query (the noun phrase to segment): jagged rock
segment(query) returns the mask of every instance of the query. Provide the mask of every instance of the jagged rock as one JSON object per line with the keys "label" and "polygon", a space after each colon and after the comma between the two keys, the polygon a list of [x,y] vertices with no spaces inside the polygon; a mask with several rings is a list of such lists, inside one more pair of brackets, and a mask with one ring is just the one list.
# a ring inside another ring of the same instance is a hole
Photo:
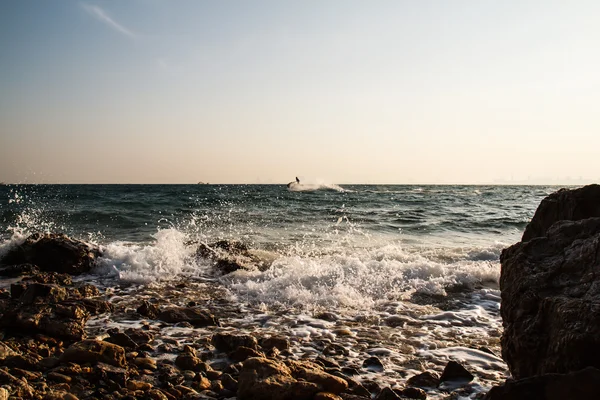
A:
{"label": "jagged rock", "polygon": [[100,362],[119,367],[126,367],[125,350],[120,346],[106,342],[94,340],[85,340],[73,344],[68,348],[65,351],[60,358],[61,362],[89,363],[94,364]]}
{"label": "jagged rock", "polygon": [[257,349],[258,343],[255,337],[248,335],[237,335],[226,333],[217,333],[212,336],[211,341],[217,350],[223,352],[229,352],[234,350],[241,346],[253,349]]}
{"label": "jagged rock", "polygon": [[342,400],[342,398],[341,397],[331,393],[325,392],[320,392],[315,395],[314,400]]}
{"label": "jagged rock", "polygon": [[502,270],[500,280],[502,302],[501,313],[503,319],[502,354],[513,376],[517,379],[548,373],[564,373],[581,369],[587,366],[600,367],[600,257],[600,218],[590,218],[577,221],[559,221],[547,229],[546,236],[518,243],[503,251],[501,255]]}
{"label": "jagged rock", "polygon": [[565,220],[575,221],[595,217],[600,217],[600,185],[595,184],[572,190],[562,189],[546,197],[539,205],[532,219],[525,229],[522,239],[525,242],[537,237],[545,236],[549,228],[558,221]]}
{"label": "jagged rock", "polygon": [[263,350],[268,351],[274,349],[272,348],[277,348],[278,350],[283,351],[288,350],[290,346],[290,343],[288,339],[284,337],[279,337],[274,336],[266,338],[260,338],[260,346]]}
{"label": "jagged rock", "polygon": [[85,336],[84,325],[90,315],[86,312],[76,311],[60,304],[56,305],[46,304],[33,304],[20,307],[11,308],[4,313],[0,318],[0,328],[22,334],[27,334],[42,333],[52,337],[56,337],[72,341],[82,340]]}
{"label": "jagged rock", "polygon": [[12,356],[18,355],[18,353],[10,347],[4,343],[5,342],[0,341],[0,361]]}
{"label": "jagged rock", "polygon": [[401,400],[402,398],[390,388],[388,387],[380,391],[378,395],[375,398],[375,400]]}
{"label": "jagged rock", "polygon": [[12,277],[10,278],[18,277],[26,275],[34,275],[39,273],[40,271],[38,267],[34,265],[30,264],[20,264],[18,265],[11,265],[0,268],[0,276],[3,277]]}
{"label": "jagged rock", "polygon": [[153,319],[156,318],[160,311],[160,309],[155,305],[144,300],[142,304],[138,307],[136,311],[141,315],[145,317]]}
{"label": "jagged rock", "polygon": [[312,400],[315,395],[322,390],[317,384],[305,381],[299,381],[292,377],[290,369],[283,364],[275,361],[263,358],[250,358],[244,362],[242,370],[239,377],[237,397],[241,400],[271,400],[275,399],[282,400]]}
{"label": "jagged rock", "polygon": [[414,387],[409,387],[399,390],[399,392],[401,397],[409,399],[426,400],[427,396],[427,393],[422,389]]}
{"label": "jagged rock", "polygon": [[600,369],[589,367],[579,371],[566,374],[546,374],[514,381],[508,381],[504,384],[491,389],[484,398],[484,400],[567,400],[600,399]]}
{"label": "jagged rock", "polygon": [[436,388],[440,382],[440,378],[438,374],[434,372],[427,371],[416,375],[409,378],[406,383],[410,386],[414,386],[420,388]]}
{"label": "jagged rock", "polygon": [[36,301],[47,303],[58,303],[68,298],[66,289],[60,286],[53,284],[32,283],[27,285],[23,293],[20,296],[18,300],[26,304],[30,304]]}
{"label": "jagged rock", "polygon": [[74,275],[88,272],[94,265],[99,254],[98,248],[91,246],[84,242],[72,239],[62,234],[33,234],[26,239],[24,243],[10,250],[4,256],[0,261],[1,265],[33,264],[37,266],[43,271],[50,271],[70,274]]}
{"label": "jagged rock", "polygon": [[213,315],[206,311],[195,308],[172,308],[163,311],[158,314],[157,318],[163,322],[172,323],[188,322],[195,327],[214,326],[218,325],[218,320]]}
{"label": "jagged rock", "polygon": [[463,382],[469,382],[474,379],[474,376],[463,366],[457,362],[453,361],[449,361],[446,366],[440,378],[440,382],[458,381]]}
{"label": "jagged rock", "polygon": [[25,282],[31,282],[47,284],[55,284],[63,286],[69,286],[73,284],[71,275],[65,273],[49,272],[40,272],[30,276],[24,277],[22,281]]}
{"label": "jagged rock", "polygon": [[133,328],[129,328],[125,330],[125,334],[126,334],[139,346],[147,344],[153,341],[154,337],[152,333],[139,329]]}
{"label": "jagged rock", "polygon": [[32,354],[23,354],[11,356],[6,358],[2,363],[6,367],[23,369],[35,371],[40,369],[39,361],[43,358],[35,354],[31,353]]}
{"label": "jagged rock", "polygon": [[112,334],[107,338],[104,339],[104,341],[120,346],[127,349],[134,349],[138,346],[137,345],[127,334],[118,332]]}
{"label": "jagged rock", "polygon": [[84,284],[76,288],[77,293],[78,292],[81,297],[86,298],[95,297],[100,295],[101,294],[99,289],[95,286],[90,284]]}
{"label": "jagged rock", "polygon": [[198,366],[203,362],[198,358],[191,354],[180,354],[175,361],[175,365],[179,368],[183,370],[197,371]]}
{"label": "jagged rock", "polygon": [[234,362],[240,362],[244,361],[249,358],[254,357],[264,357],[265,355],[258,351],[247,347],[241,346],[236,349],[228,354],[228,358]]}
{"label": "jagged rock", "polygon": [[107,381],[109,380],[114,382],[121,387],[125,387],[127,380],[129,376],[127,369],[107,364],[102,362],[98,362],[94,368],[94,373],[98,381],[100,380]]}
{"label": "jagged rock", "polygon": [[311,362],[288,360],[287,364],[291,371],[293,377],[297,379],[305,380],[316,384],[323,389],[322,391],[338,394],[344,391],[348,388],[348,383],[343,379],[330,374],[324,371],[320,365]]}
{"label": "jagged rock", "polygon": [[373,356],[368,358],[364,360],[362,367],[370,371],[377,372],[381,372],[384,370],[384,366],[380,359],[377,357]]}
{"label": "jagged rock", "polygon": [[263,260],[253,254],[246,245],[240,242],[236,241],[220,240],[209,245],[201,243],[197,249],[196,256],[207,259],[212,260],[215,264],[216,269],[226,274],[242,269],[253,269],[257,268],[264,270],[270,266],[270,261]]}
{"label": "jagged rock", "polygon": [[98,299],[85,298],[77,302],[82,306],[92,315],[98,315],[115,311],[113,305],[109,302],[104,300]]}

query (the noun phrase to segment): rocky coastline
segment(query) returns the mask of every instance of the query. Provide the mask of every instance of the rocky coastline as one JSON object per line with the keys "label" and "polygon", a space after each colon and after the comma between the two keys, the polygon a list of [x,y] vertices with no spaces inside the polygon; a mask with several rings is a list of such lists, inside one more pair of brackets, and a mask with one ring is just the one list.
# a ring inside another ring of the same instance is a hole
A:
{"label": "rocky coastline", "polygon": [[[0,275],[7,288],[0,290],[0,399],[282,399],[457,399],[571,399],[600,398],[598,343],[599,315],[600,229],[600,191],[597,184],[580,189],[556,192],[543,201],[520,242],[502,252],[501,290],[504,333],[499,337],[446,339],[438,346],[468,343],[468,350],[489,358],[491,367],[488,372],[475,372],[469,365],[447,360],[424,360],[419,354],[421,330],[431,329],[413,313],[392,315],[382,322],[365,318],[346,321],[331,312],[318,312],[309,320],[287,319],[285,309],[248,322],[248,310],[231,300],[218,281],[181,278],[164,284],[105,286],[80,279],[91,271],[102,251],[98,248],[60,234],[35,234],[0,259]],[[224,275],[257,262],[249,249],[238,243],[218,242],[210,245],[198,244],[197,256],[209,260]],[[301,328],[331,333],[303,340],[288,333]],[[495,354],[501,352],[512,377],[503,383],[508,374]],[[441,309],[453,307],[447,297],[438,304]],[[431,312],[432,307],[423,306],[423,313]],[[280,321],[289,321],[285,330]]]}

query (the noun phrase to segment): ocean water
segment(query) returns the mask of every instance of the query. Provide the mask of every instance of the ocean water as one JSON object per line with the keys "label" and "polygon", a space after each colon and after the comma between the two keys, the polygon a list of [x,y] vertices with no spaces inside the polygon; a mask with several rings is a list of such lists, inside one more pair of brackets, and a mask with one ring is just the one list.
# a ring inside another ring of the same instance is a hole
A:
{"label": "ocean water", "polygon": [[[359,368],[363,359],[376,354],[388,368],[384,374],[367,371],[360,377],[389,385],[401,384],[403,377],[425,370],[441,370],[449,358],[468,364],[477,374],[475,394],[506,378],[507,368],[499,356],[501,332],[499,278],[499,256],[502,249],[518,241],[541,200],[559,187],[527,186],[331,185],[305,184],[290,186],[277,185],[0,185],[0,255],[33,232],[59,232],[101,246],[102,256],[94,273],[79,278],[100,285],[113,294],[110,300],[131,308],[128,297],[158,298],[174,292],[173,301],[196,301],[210,292],[222,292],[237,309],[223,326],[240,332],[283,334],[293,339],[292,352],[299,358],[310,358],[324,352],[324,343],[334,341],[346,349],[339,364]],[[199,243],[210,244],[219,240],[241,241],[269,267],[221,274],[210,261],[195,255]],[[110,316],[89,321],[91,328],[139,326],[140,321],[116,321]],[[157,327],[165,336],[170,328],[177,339],[197,337],[203,330]],[[168,285],[183,279],[193,282],[186,293]],[[430,399],[444,398],[441,392],[428,394]]]}
{"label": "ocean water", "polygon": [[276,302],[305,304],[309,302],[335,307],[366,307],[382,299],[396,298],[416,290],[433,294],[444,294],[445,288],[454,285],[473,286],[497,281],[499,274],[499,254],[503,248],[517,242],[541,199],[558,188],[537,186],[449,186],[333,185],[301,184],[288,188],[282,185],[0,185],[0,253],[32,232],[62,232],[76,238],[101,245],[104,253],[96,276],[141,283],[172,279],[182,275],[206,275],[214,272],[206,261],[195,259],[193,243],[210,243],[222,239],[243,241],[258,255],[274,262],[270,270],[250,272],[226,281],[234,291],[267,303]]}

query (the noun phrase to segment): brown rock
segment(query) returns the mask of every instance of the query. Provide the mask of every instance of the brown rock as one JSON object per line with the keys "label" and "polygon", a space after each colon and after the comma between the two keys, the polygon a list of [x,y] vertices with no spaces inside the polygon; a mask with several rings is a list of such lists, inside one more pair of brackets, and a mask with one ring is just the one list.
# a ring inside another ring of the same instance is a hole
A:
{"label": "brown rock", "polygon": [[202,361],[198,358],[190,354],[181,354],[177,357],[175,361],[175,365],[179,368],[183,370],[197,371],[197,367]]}
{"label": "brown rock", "polygon": [[513,376],[517,379],[548,373],[564,373],[581,369],[587,366],[600,367],[600,278],[600,218],[590,218],[577,221],[560,221],[552,225],[546,232],[546,236],[518,243],[503,251],[501,255],[502,266],[500,284],[502,301],[501,314],[503,319],[502,354]]}
{"label": "brown rock", "polygon": [[171,323],[187,322],[195,327],[214,326],[218,325],[218,320],[211,314],[206,311],[195,308],[173,308],[161,311],[156,318],[164,322]]}
{"label": "brown rock", "polygon": [[312,363],[289,360],[288,365],[294,378],[303,380],[317,384],[323,389],[322,391],[338,394],[344,391],[348,388],[348,383],[343,379],[325,372],[319,365]]}
{"label": "brown rock", "polygon": [[74,275],[87,272],[94,266],[99,253],[99,249],[80,241],[72,239],[62,234],[33,234],[22,244],[10,250],[0,261],[4,265],[27,264],[27,263],[36,265],[43,271],[49,271],[67,273]]}
{"label": "brown rock", "polygon": [[106,342],[94,340],[85,340],[83,341],[77,342],[67,348],[60,358],[61,362],[92,363],[92,364],[101,362],[118,367],[126,367],[125,350],[120,346]]}
{"label": "brown rock", "polygon": [[234,362],[240,362],[244,361],[249,358],[254,357],[264,357],[265,355],[258,351],[247,347],[241,346],[236,349],[228,354],[228,358]]}
{"label": "brown rock", "polygon": [[600,217],[600,185],[594,184],[573,190],[561,189],[542,200],[529,224],[527,225],[521,241],[525,242],[537,237],[546,236],[547,231],[554,223],[564,220],[575,221],[595,217]]}
{"label": "brown rock", "polygon": [[211,341],[217,350],[223,352],[230,352],[236,349],[241,346],[253,349],[257,349],[258,343],[255,337],[248,335],[238,335],[226,333],[217,333],[212,336]]}
{"label": "brown rock", "polygon": [[458,381],[463,382],[469,382],[474,379],[474,376],[460,364],[454,361],[449,361],[446,366],[440,378],[440,382]]}
{"label": "brown rock", "polygon": [[579,371],[566,374],[546,374],[514,381],[508,381],[504,384],[491,389],[484,399],[487,400],[569,400],[600,399],[600,370],[590,367]]}
{"label": "brown rock", "polygon": [[157,306],[145,300],[144,300],[140,306],[138,307],[136,311],[141,315],[148,318],[155,319],[158,314],[159,314],[160,310]]}
{"label": "brown rock", "polygon": [[420,374],[411,377],[406,381],[407,385],[422,388],[437,388],[440,382],[440,376],[436,373],[427,371]]}

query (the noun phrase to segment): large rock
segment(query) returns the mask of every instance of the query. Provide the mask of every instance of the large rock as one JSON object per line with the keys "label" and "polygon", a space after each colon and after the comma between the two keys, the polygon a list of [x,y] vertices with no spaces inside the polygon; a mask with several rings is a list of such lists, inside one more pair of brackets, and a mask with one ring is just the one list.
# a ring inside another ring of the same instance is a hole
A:
{"label": "large rock", "polygon": [[522,241],[528,241],[536,237],[545,236],[547,231],[555,222],[563,220],[570,220],[574,221],[594,217],[600,217],[600,185],[594,184],[573,190],[561,189],[542,200],[529,224],[528,224],[522,237]]}
{"label": "large rock", "polygon": [[99,254],[98,248],[93,247],[84,242],[72,239],[62,234],[34,234],[26,239],[24,243],[12,249],[0,260],[0,264],[5,265],[32,264],[37,266],[43,271],[48,271],[73,274],[80,274],[89,271],[94,265]]}
{"label": "large rock", "polygon": [[590,367],[583,370],[567,374],[547,374],[515,381],[508,381],[504,384],[493,388],[489,391],[484,400],[569,400],[600,399],[600,370]]}
{"label": "large rock", "polygon": [[[573,191],[562,191],[551,196],[552,202],[547,201],[545,206],[552,215],[546,215],[538,209],[533,220],[544,221],[530,224],[534,227],[530,234],[533,239],[518,243],[503,251],[501,255],[502,268],[500,282],[502,301],[501,313],[503,319],[502,354],[513,376],[518,379],[549,373],[566,373],[579,370],[588,366],[600,367],[600,218],[586,218],[585,210],[593,215],[597,210],[591,204],[600,204],[600,197],[588,198],[581,194],[599,195],[598,185]],[[561,220],[552,222],[552,218],[562,218],[573,215],[578,221]],[[547,229],[541,237],[537,237],[543,229]],[[563,198],[567,205],[559,203]]]}
{"label": "large rock", "polygon": [[347,389],[349,385],[345,380],[329,374],[322,370],[320,366],[307,362],[289,361],[287,365],[272,359],[256,357],[247,359],[243,364],[238,383],[238,399],[243,400],[282,400],[295,399],[300,400],[304,399],[308,400],[313,398],[318,392],[327,392],[338,394]]}
{"label": "large rock", "polygon": [[73,362],[81,364],[88,363],[92,364],[103,363],[118,367],[125,367],[127,364],[123,347],[105,341],[89,340],[85,340],[75,343],[68,348],[67,348],[60,358],[61,362]]}

